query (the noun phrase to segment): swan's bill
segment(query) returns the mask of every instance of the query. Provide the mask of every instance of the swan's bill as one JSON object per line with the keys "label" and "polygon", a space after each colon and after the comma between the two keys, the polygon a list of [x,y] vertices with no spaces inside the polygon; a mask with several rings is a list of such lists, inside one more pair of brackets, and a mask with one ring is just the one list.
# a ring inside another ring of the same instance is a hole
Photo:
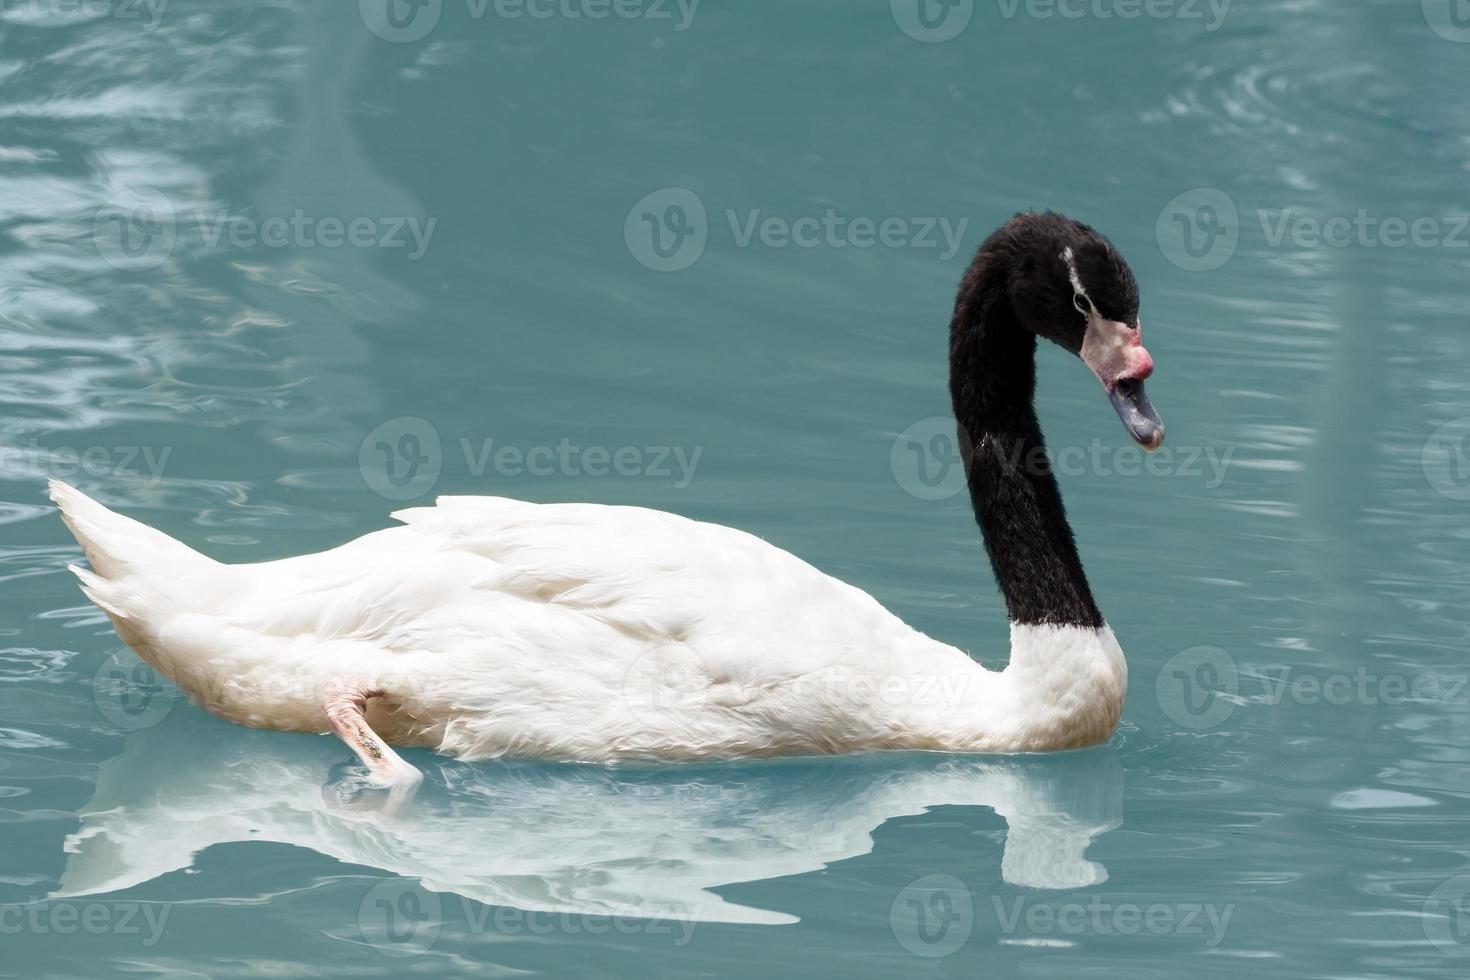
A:
{"label": "swan's bill", "polygon": [[1133,325],[1104,318],[1093,308],[1088,311],[1088,324],[1079,355],[1102,383],[1111,403],[1132,438],[1150,453],[1163,445],[1164,425],[1145,393],[1143,382],[1153,372],[1153,360],[1141,342],[1141,324]]}
{"label": "swan's bill", "polygon": [[1117,382],[1108,393],[1109,399],[1132,438],[1147,451],[1154,452],[1162,445],[1165,432],[1162,421],[1146,394],[1142,380],[1126,379]]}

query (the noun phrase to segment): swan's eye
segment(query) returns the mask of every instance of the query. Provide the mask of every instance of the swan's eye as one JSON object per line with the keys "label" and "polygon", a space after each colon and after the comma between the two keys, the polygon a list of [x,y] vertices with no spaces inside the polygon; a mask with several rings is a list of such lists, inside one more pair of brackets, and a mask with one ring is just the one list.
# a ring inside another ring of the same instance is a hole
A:
{"label": "swan's eye", "polygon": [[1085,317],[1091,317],[1091,307],[1089,302],[1081,293],[1074,293],[1074,308]]}

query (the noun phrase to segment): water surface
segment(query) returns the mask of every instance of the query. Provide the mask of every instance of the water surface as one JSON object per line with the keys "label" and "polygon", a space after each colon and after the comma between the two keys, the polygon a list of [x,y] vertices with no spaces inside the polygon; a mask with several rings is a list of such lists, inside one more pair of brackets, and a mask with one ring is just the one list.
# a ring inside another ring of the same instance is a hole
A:
{"label": "water surface", "polygon": [[[1160,7],[1168,16],[1108,16],[1131,5],[970,3],[918,10],[903,0],[623,5],[603,19],[587,4],[351,3],[26,3],[0,8],[0,974],[31,977],[466,974],[576,976],[1040,976],[1461,977],[1470,951],[1470,687],[1466,683],[1470,397],[1466,319],[1469,34],[1447,2],[1279,0]],[[643,504],[747,528],[871,592],[916,626],[995,666],[1005,658],[1005,622],[946,441],[945,330],[955,283],[982,236],[1018,208],[1063,209],[1108,232],[1136,269],[1169,453],[1144,466],[1084,369],[1057,351],[1041,358],[1041,409],[1093,588],[1131,659],[1131,698],[1114,742],[1086,753],[1005,759],[905,756],[655,769],[459,763],[410,752],[429,778],[413,812],[396,820],[347,793],[349,756],[335,740],[243,730],[208,717],[139,665],[63,570],[79,553],[43,497],[43,479],[56,475],[228,562],[322,549],[384,525],[389,510],[445,492]]]}

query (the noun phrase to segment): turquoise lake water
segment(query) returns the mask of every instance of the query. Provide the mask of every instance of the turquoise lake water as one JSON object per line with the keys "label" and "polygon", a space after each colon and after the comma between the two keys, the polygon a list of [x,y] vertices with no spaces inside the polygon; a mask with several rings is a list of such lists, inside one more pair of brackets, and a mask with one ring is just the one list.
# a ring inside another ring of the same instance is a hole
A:
{"label": "turquoise lake water", "polygon": [[[317,1],[5,0],[0,18],[0,975],[730,977],[1465,977],[1470,958],[1470,331],[1467,322],[1470,6],[1460,0],[923,0]],[[428,777],[409,814],[390,820],[340,793],[351,756],[336,739],[248,730],[211,718],[139,663],[64,570],[80,554],[43,494],[55,475],[227,562],[325,549],[386,524],[389,510],[445,492],[648,505],[748,529],[869,591],[915,626],[996,666],[1006,658],[1006,622],[956,470],[945,383],[947,318],[958,278],[983,236],[1016,210],[1046,206],[1088,221],[1110,235],[1138,274],[1166,451],[1144,463],[1085,369],[1055,349],[1040,361],[1039,406],[1094,592],[1130,657],[1130,695],[1118,735],[1106,747],[1046,757],[896,756],[657,768],[458,762],[408,751]]]}

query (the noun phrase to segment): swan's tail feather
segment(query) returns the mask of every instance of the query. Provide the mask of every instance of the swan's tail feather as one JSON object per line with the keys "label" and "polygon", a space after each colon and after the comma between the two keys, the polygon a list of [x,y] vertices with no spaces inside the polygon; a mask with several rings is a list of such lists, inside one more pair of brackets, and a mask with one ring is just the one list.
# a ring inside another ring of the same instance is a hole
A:
{"label": "swan's tail feather", "polygon": [[130,619],[132,615],[120,606],[115,604],[110,595],[110,587],[111,583],[92,572],[77,565],[69,565],[68,569],[80,580],[83,593],[97,606],[114,618]]}
{"label": "swan's tail feather", "polygon": [[92,572],[74,565],[69,569],[79,577],[86,596],[115,619],[130,619],[138,612],[139,601],[156,604],[159,599],[180,597],[197,577],[218,564],[158,530],[114,512],[61,481],[50,480],[49,495],[92,566]]}

